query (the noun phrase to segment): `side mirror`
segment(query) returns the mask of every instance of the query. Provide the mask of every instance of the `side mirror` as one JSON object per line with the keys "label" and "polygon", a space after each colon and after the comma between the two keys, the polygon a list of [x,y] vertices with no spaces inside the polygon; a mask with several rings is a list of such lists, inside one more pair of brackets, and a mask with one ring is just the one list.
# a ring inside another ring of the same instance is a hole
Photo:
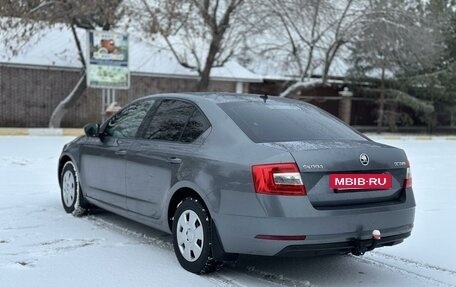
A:
{"label": "side mirror", "polygon": [[86,136],[91,137],[99,137],[100,128],[100,124],[90,123],[84,126],[84,131],[86,135]]}

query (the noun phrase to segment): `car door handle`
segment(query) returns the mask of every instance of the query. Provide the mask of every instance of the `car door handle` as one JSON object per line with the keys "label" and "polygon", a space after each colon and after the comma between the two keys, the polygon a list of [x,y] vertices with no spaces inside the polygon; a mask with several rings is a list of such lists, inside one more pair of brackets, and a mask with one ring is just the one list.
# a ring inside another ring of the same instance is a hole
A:
{"label": "car door handle", "polygon": [[170,157],[167,159],[169,163],[178,164],[182,163],[182,159],[175,157]]}
{"label": "car door handle", "polygon": [[125,156],[127,153],[127,151],[125,150],[119,150],[115,152],[115,154],[121,156]]}

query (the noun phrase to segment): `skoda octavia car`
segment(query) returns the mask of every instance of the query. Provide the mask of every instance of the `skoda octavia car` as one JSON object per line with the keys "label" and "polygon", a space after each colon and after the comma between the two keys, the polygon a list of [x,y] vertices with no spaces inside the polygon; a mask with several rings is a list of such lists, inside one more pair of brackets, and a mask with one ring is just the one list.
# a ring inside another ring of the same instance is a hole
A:
{"label": "skoda octavia car", "polygon": [[220,261],[234,259],[237,254],[250,254],[272,256],[305,256],[352,253],[358,255],[375,248],[399,244],[412,233],[415,207],[409,163],[403,150],[372,141],[324,111],[304,102],[264,96],[232,94],[189,94],[159,94],[135,100],[101,125],[91,123],[85,127],[85,136],[77,138],[64,146],[58,167],[62,203],[66,212],[80,215],[94,205],[166,232],[172,233],[175,253],[182,267],[194,273],[212,272]]}

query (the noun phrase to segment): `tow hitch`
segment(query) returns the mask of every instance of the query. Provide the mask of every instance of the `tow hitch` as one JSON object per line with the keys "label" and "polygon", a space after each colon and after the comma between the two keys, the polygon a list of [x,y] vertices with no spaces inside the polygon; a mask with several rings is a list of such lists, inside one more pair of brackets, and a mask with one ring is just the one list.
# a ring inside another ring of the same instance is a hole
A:
{"label": "tow hitch", "polygon": [[370,240],[365,240],[363,241],[359,239],[355,241],[355,246],[352,251],[352,255],[359,256],[364,255],[365,252],[370,251],[371,251],[377,247],[378,243],[381,238],[381,234],[379,230],[373,230],[372,235],[372,239]]}

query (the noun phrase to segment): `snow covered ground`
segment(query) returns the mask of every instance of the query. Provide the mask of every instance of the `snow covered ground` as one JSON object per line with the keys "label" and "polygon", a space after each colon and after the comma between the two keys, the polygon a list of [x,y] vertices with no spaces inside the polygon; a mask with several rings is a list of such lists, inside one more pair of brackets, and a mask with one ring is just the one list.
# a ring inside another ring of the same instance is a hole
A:
{"label": "snow covered ground", "polygon": [[362,257],[346,256],[332,256],[313,258],[272,258],[242,255],[236,264],[230,264],[217,273],[203,276],[198,276],[184,271],[179,265],[172,250],[170,236],[107,212],[101,212],[79,219],[65,213],[61,206],[56,174],[57,161],[62,145],[72,139],[68,137],[0,137],[0,286],[133,286],[345,286],[456,286],[456,249],[453,241],[456,237],[456,184],[456,141],[444,140],[379,140],[385,143],[404,148],[411,162],[417,207],[415,226],[412,236],[401,245],[379,249]]}

